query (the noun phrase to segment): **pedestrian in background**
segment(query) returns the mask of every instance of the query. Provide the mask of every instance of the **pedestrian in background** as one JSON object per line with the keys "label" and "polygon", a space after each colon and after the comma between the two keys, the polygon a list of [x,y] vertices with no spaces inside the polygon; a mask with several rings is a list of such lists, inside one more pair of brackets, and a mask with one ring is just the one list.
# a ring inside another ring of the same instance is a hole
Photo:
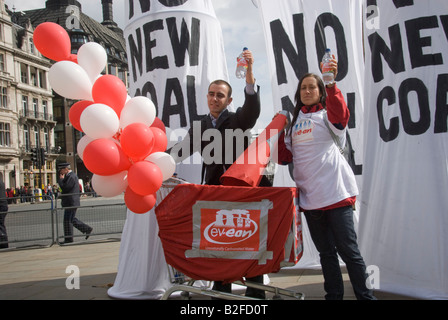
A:
{"label": "pedestrian in background", "polygon": [[62,207],[66,208],[64,211],[64,220],[63,222],[65,239],[64,243],[73,243],[73,226],[81,232],[86,235],[86,240],[88,239],[93,229],[93,228],[76,218],[76,213],[77,209],[80,205],[80,195],[79,180],[76,174],[72,171],[69,163],[62,163],[58,165],[59,173],[59,178],[58,183],[62,191],[60,196]]}

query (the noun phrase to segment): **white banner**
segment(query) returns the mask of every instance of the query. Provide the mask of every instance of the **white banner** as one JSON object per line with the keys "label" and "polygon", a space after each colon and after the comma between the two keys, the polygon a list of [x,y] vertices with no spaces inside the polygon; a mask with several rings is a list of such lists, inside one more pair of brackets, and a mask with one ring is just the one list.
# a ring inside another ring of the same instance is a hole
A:
{"label": "white banner", "polygon": [[[337,79],[337,84],[345,98],[351,113],[349,125],[349,131],[355,153],[357,183],[360,190],[362,185],[363,113],[363,77],[364,69],[362,39],[362,4],[360,0],[339,1],[323,0],[307,1],[303,0],[289,1],[256,0],[262,19],[266,41],[266,45],[272,82],[272,89],[275,111],[286,110],[292,114],[295,104],[294,98],[300,77],[309,72],[321,75],[320,64],[326,48],[330,48],[338,60],[339,72]],[[300,267],[314,266],[319,264],[319,257],[305,229],[304,234],[304,256],[299,263]],[[286,169],[282,166],[276,174],[275,185],[294,185]]]}
{"label": "white banner", "polygon": [[335,6],[335,1],[327,0],[305,1],[280,1],[258,0],[256,2],[262,16],[271,75],[274,104],[276,108],[286,110],[292,113],[295,105],[294,97],[300,77],[309,72],[321,75],[320,64],[326,48],[330,48],[337,58],[339,66],[339,73],[337,79],[338,86],[343,93],[351,113],[349,125],[349,131],[354,146],[357,166],[356,173],[359,177],[362,173],[362,147],[363,107],[363,93],[362,89],[364,68],[362,41],[362,3],[358,0],[340,1]]}
{"label": "white banner", "polygon": [[365,84],[365,120],[366,144],[363,180],[362,215],[359,226],[361,249],[368,264],[377,265],[380,273],[380,289],[423,298],[436,299],[448,299],[448,196],[448,139],[447,128],[448,104],[448,2],[444,0],[429,0],[385,1],[365,0],[366,23],[365,34],[366,63]]}
{"label": "white banner", "polygon": [[[129,91],[131,96],[146,96],[154,102],[158,111],[157,115],[164,123],[168,127],[167,134],[172,140],[179,140],[184,136],[194,121],[199,119],[209,112],[206,99],[209,82],[218,79],[228,80],[228,76],[221,27],[215,15],[211,0],[153,1],[134,1],[125,1],[126,18],[128,19],[124,32],[124,36],[126,40],[130,75],[129,80]],[[196,155],[179,164],[176,171],[181,178],[193,183],[200,183],[201,171],[201,162],[200,155]]]}

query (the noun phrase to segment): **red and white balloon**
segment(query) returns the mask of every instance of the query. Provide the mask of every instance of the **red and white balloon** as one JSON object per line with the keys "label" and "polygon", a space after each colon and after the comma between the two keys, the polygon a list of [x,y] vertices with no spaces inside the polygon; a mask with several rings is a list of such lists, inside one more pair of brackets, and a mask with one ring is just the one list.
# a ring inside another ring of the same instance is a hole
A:
{"label": "red and white balloon", "polygon": [[58,94],[69,99],[78,100],[70,109],[69,118],[74,128],[86,134],[77,144],[78,154],[83,161],[87,169],[93,173],[92,186],[97,193],[105,197],[113,197],[123,193],[127,207],[134,213],[146,213],[154,207],[156,202],[156,194],[163,182],[172,176],[176,167],[173,158],[165,152],[168,144],[166,129],[161,120],[156,117],[156,110],[152,101],[146,97],[129,98],[125,84],[117,76],[100,74],[107,67],[107,54],[102,46],[91,41],[80,47],[77,55],[71,54],[70,37],[62,27],[55,23],[45,22],[36,27],[33,39],[36,47],[44,56],[55,61],[49,72],[49,80],[52,87]]}

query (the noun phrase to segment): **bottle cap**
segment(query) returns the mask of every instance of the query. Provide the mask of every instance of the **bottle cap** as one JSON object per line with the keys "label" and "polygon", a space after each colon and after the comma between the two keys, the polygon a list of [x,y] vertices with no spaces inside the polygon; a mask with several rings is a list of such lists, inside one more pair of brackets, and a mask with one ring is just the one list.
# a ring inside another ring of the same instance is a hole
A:
{"label": "bottle cap", "polygon": [[248,50],[248,48],[246,47],[244,47],[243,50],[244,51]]}
{"label": "bottle cap", "polygon": [[329,52],[331,52],[331,49],[328,48],[324,51],[328,53]]}

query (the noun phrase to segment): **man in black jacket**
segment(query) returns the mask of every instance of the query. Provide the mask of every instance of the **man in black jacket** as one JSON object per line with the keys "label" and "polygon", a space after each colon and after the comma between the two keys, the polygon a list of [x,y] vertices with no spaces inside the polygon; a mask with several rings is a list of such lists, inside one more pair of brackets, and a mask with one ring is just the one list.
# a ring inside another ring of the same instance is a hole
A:
{"label": "man in black jacket", "polygon": [[[226,170],[230,167],[249,145],[250,139],[250,131],[255,125],[261,110],[259,87],[255,88],[255,79],[253,73],[253,67],[254,59],[251,51],[247,50],[242,53],[248,64],[246,77],[245,100],[243,106],[231,113],[227,108],[233,102],[232,89],[229,83],[223,80],[213,81],[209,86],[207,97],[208,106],[210,113],[201,120],[193,124],[184,140],[174,146],[169,152],[178,164],[182,161],[196,152],[200,152],[203,162],[201,182],[207,185],[221,185],[220,178]],[[224,284],[216,280],[213,289],[225,292],[231,292],[231,284]],[[265,299],[264,291],[248,288],[245,295]],[[259,186],[273,186],[267,177],[263,176]],[[263,283],[263,275],[246,280]]]}
{"label": "man in black jacket", "polygon": [[64,233],[65,239],[64,243],[73,243],[73,227],[77,228],[81,232],[86,235],[86,239],[88,239],[93,229],[93,228],[84,223],[75,217],[77,209],[80,205],[80,189],[79,180],[76,174],[71,169],[69,163],[62,163],[58,165],[59,173],[59,178],[58,183],[62,191],[62,195],[60,195],[62,207],[66,208],[64,211],[64,219],[63,223],[64,227]]}
{"label": "man in black jacket", "polygon": [[[207,185],[220,185],[220,177],[229,168],[248,146],[250,141],[250,131],[255,125],[261,110],[260,102],[259,87],[255,91],[255,80],[252,68],[254,60],[252,53],[247,49],[243,54],[248,63],[246,78],[245,99],[243,106],[231,113],[227,108],[233,102],[232,89],[229,83],[223,80],[215,80],[209,86],[207,97],[208,106],[210,113],[202,118],[202,120],[195,122],[184,139],[168,151],[178,163],[197,152],[201,154],[203,161],[203,166],[201,182]],[[259,186],[271,186],[269,181],[264,175]]]}

